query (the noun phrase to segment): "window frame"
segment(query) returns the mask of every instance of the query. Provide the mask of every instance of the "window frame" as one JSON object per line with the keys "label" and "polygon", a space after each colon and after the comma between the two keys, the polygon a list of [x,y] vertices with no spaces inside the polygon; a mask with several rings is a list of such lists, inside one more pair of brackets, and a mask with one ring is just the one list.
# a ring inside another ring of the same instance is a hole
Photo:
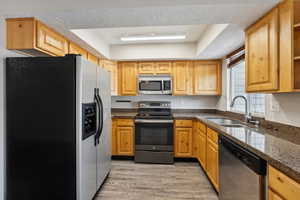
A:
{"label": "window frame", "polygon": [[[227,110],[230,110],[228,111],[240,114],[245,114],[245,112],[238,111],[233,109],[230,105],[232,101],[233,97],[234,99],[233,92],[233,83],[232,79],[233,75],[232,76],[233,71],[232,69],[237,65],[243,63],[245,63],[245,60],[240,60],[242,61],[238,63],[234,66],[230,66],[232,67],[226,69],[229,71],[227,74],[229,78],[228,79],[227,85],[229,86],[228,91],[228,99]],[[249,112],[250,112],[252,116],[256,117],[265,118],[266,112],[266,97],[265,95],[264,102],[264,111],[263,113],[259,113],[251,112],[251,105],[248,106]],[[245,91],[245,95],[244,95],[248,101],[248,103],[250,102],[250,98],[251,92],[250,94]],[[246,81],[245,79],[245,83],[246,85]],[[245,68],[245,65],[244,66]]]}

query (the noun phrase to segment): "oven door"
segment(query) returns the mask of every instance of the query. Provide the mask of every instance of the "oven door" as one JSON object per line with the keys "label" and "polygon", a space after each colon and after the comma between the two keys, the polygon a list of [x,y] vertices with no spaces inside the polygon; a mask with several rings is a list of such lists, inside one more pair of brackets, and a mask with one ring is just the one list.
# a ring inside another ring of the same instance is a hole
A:
{"label": "oven door", "polygon": [[163,81],[159,80],[139,80],[139,93],[142,94],[162,94],[163,92]]}
{"label": "oven door", "polygon": [[136,151],[168,151],[173,152],[173,120],[141,120],[137,119],[136,121],[135,119],[135,147]]}

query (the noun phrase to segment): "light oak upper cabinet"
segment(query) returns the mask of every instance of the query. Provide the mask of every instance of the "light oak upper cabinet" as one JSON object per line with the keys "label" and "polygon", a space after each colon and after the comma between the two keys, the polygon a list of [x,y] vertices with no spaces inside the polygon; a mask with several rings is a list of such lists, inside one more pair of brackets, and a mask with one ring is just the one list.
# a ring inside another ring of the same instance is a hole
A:
{"label": "light oak upper cabinet", "polygon": [[83,57],[87,59],[88,59],[88,52],[79,46],[74,43],[70,42],[69,47],[69,53],[72,54],[79,54]]}
{"label": "light oak upper cabinet", "polygon": [[153,62],[140,62],[138,68],[139,68],[138,70],[139,74],[155,74],[156,72],[155,63]]}
{"label": "light oak upper cabinet", "polygon": [[279,89],[279,73],[278,69],[279,63],[278,49],[279,45],[279,21],[278,8],[274,8],[271,12],[261,19],[256,23],[246,30],[246,92],[269,91],[275,91]]}
{"label": "light oak upper cabinet", "polygon": [[170,61],[162,61],[160,62],[156,62],[156,74],[171,74],[172,72],[172,62]]}
{"label": "light oak upper cabinet", "polygon": [[99,65],[108,71],[111,72],[111,94],[114,95],[118,95],[118,65],[116,61],[109,60],[103,59],[101,59]]}
{"label": "light oak upper cabinet", "polygon": [[88,57],[87,57],[89,61],[97,65],[98,65],[98,57],[97,57],[90,53],[88,53]]}
{"label": "light oak upper cabinet", "polygon": [[19,51],[27,55],[40,56],[50,55],[53,56],[63,56],[68,53],[68,40],[63,36],[56,32],[39,21],[33,18],[18,18],[14,19],[6,19],[7,41],[7,49]]}
{"label": "light oak upper cabinet", "polygon": [[221,93],[221,62],[219,61],[195,61],[194,64],[194,94],[199,95],[220,95]]}
{"label": "light oak upper cabinet", "polygon": [[121,80],[119,84],[120,90],[120,94],[124,96],[128,95],[129,96],[133,96],[137,94],[137,62],[120,62],[119,65],[119,69],[120,73],[119,76]]}
{"label": "light oak upper cabinet", "polygon": [[153,75],[160,74],[171,74],[172,70],[172,62],[170,61],[160,61],[158,62],[139,62],[138,71],[139,74],[155,74]]}
{"label": "light oak upper cabinet", "polygon": [[173,95],[192,95],[193,93],[193,71],[192,62],[186,61],[175,61],[177,62],[173,62]]}

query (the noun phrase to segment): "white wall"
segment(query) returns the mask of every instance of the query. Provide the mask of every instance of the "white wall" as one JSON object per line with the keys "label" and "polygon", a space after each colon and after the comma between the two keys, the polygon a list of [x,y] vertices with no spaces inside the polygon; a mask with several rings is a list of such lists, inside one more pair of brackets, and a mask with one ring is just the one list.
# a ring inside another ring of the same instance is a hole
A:
{"label": "white wall", "polygon": [[163,59],[190,59],[195,58],[196,43],[172,43],[174,44],[168,43],[165,44],[143,44],[121,45],[112,45],[110,50],[110,54],[112,59],[125,60],[138,60],[149,59],[147,60],[156,59],[156,60]]}
{"label": "white wall", "polygon": [[4,118],[4,90],[4,67],[5,57],[6,57],[21,56],[13,52],[7,51],[5,47],[5,22],[3,16],[0,16],[0,200],[4,200],[4,135],[5,131]]}
{"label": "white wall", "polygon": [[[113,96],[112,99],[112,107],[115,108],[136,108],[137,106],[136,102],[141,101],[147,100],[152,101],[171,101],[172,107],[172,108],[177,109],[216,109],[217,101],[218,101],[218,97],[214,96],[170,96],[164,95],[166,96],[158,95],[146,95],[142,96]],[[133,101],[130,103],[120,103],[115,101],[117,100],[128,100]]]}

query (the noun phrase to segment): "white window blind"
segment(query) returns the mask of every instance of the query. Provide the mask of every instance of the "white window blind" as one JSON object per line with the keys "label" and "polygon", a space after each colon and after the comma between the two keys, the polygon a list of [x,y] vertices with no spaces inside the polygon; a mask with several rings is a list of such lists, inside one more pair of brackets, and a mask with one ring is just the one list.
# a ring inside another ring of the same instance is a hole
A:
{"label": "white window blind", "polygon": [[[229,69],[230,71],[230,96],[231,100],[236,96],[240,95],[245,96],[248,100],[250,104],[250,112],[255,115],[264,116],[265,110],[265,94],[246,94],[245,91],[245,61],[241,62],[237,65]],[[245,111],[245,102],[241,99],[237,99],[233,108],[229,109],[234,112],[244,113]]]}

